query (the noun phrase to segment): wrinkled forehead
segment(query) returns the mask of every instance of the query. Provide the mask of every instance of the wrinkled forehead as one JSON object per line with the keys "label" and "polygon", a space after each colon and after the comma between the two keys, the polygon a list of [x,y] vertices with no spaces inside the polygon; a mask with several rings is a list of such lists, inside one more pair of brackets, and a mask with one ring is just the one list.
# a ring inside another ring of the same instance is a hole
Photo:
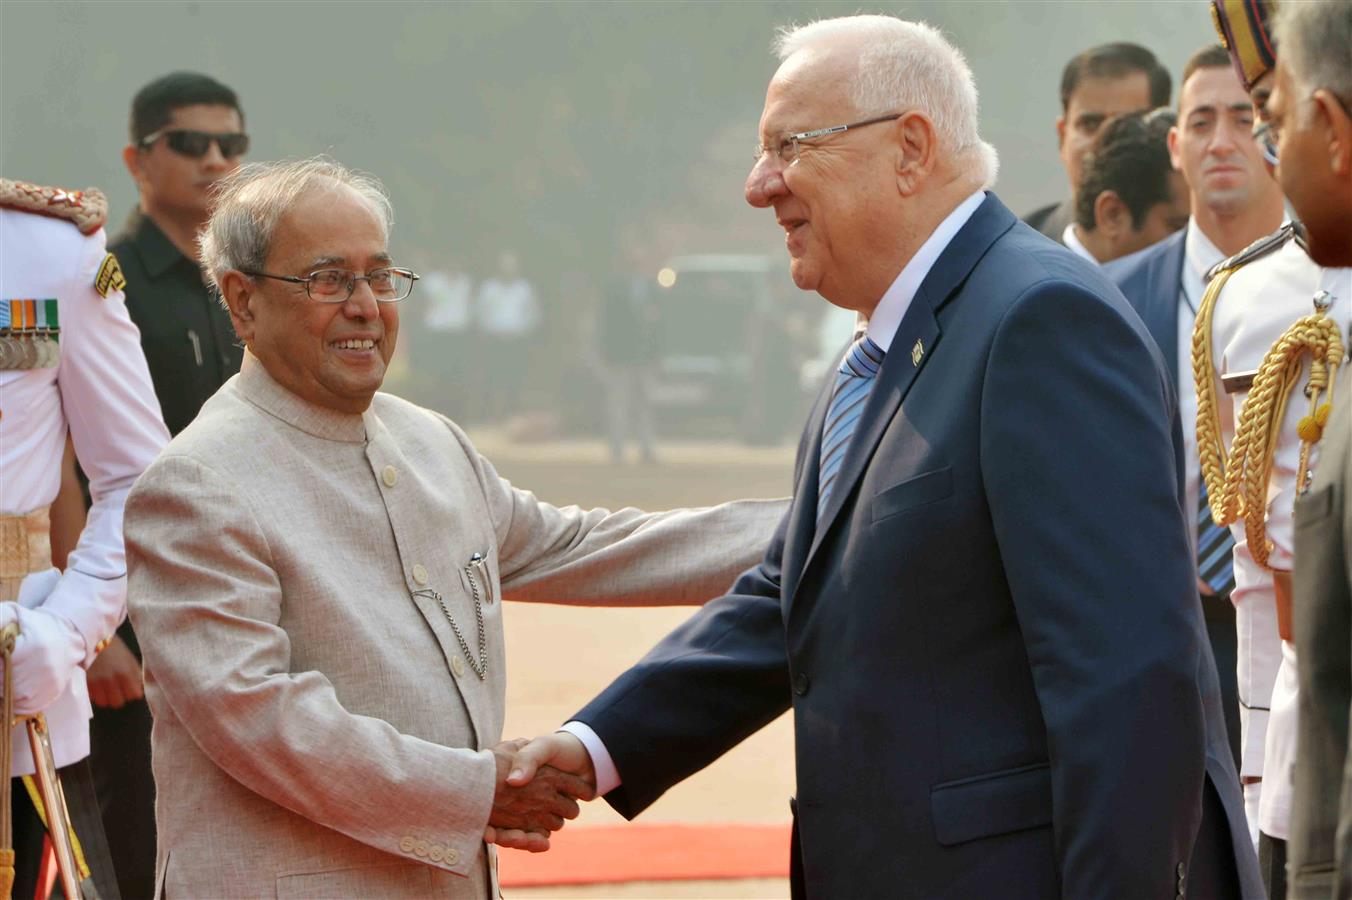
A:
{"label": "wrinkled forehead", "polygon": [[829,48],[805,48],[785,59],[769,82],[761,124],[762,133],[768,135],[839,124],[835,119],[848,118],[858,112],[851,97],[851,89],[858,72],[858,52],[850,53],[839,47]]}
{"label": "wrinkled forehead", "polygon": [[388,259],[386,223],[369,199],[349,185],[320,179],[300,192],[281,217],[274,233],[269,255],[295,257],[309,263],[320,261],[357,267],[373,260]]}

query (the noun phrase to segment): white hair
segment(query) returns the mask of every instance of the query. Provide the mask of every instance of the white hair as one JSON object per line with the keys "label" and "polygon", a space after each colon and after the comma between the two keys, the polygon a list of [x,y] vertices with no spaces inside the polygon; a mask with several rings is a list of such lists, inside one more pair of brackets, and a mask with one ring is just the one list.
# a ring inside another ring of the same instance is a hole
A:
{"label": "white hair", "polygon": [[248,163],[222,179],[215,188],[211,215],[200,238],[200,258],[202,267],[220,294],[220,278],[229,270],[256,271],[264,267],[275,228],[285,214],[304,193],[319,186],[345,185],[356,192],[370,207],[379,220],[387,238],[393,223],[393,208],[385,189],[374,176],[350,170],[328,157],[318,156],[309,159]]}
{"label": "white hair", "polygon": [[1352,101],[1352,2],[1345,0],[1321,0],[1321,2],[1284,2],[1278,5],[1274,27],[1279,63],[1288,68],[1301,88],[1310,92],[1326,88],[1346,103]]}
{"label": "white hair", "polygon": [[962,53],[932,26],[885,15],[859,15],[814,21],[807,25],[781,28],[773,48],[781,61],[803,50],[855,43],[860,47],[858,71],[849,93],[861,117],[915,109],[925,113],[932,121],[942,146],[952,154],[970,159],[979,168],[984,188],[993,187],[999,169],[996,148],[981,139],[978,126],[978,94],[973,75]]}

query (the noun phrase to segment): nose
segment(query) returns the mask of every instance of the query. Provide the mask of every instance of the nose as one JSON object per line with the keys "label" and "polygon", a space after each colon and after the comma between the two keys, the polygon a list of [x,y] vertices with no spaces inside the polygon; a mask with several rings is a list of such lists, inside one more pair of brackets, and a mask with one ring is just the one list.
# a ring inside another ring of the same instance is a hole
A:
{"label": "nose", "polygon": [[367,281],[361,280],[356,283],[353,292],[343,304],[343,312],[346,317],[363,321],[369,321],[378,317],[380,313],[380,305]]}
{"label": "nose", "polygon": [[222,154],[218,140],[213,140],[209,142],[206,154],[202,157],[202,163],[204,167],[210,170],[219,170],[228,168],[229,164],[229,160]]}
{"label": "nose", "polygon": [[764,153],[755,163],[747,178],[745,185],[745,199],[752,206],[758,208],[766,208],[772,205],[775,199],[789,193],[783,177],[784,169],[783,165],[774,153]]}
{"label": "nose", "polygon": [[1229,155],[1237,150],[1241,139],[1252,139],[1250,134],[1244,133],[1241,127],[1222,119],[1214,129],[1207,148],[1210,153],[1220,156]]}

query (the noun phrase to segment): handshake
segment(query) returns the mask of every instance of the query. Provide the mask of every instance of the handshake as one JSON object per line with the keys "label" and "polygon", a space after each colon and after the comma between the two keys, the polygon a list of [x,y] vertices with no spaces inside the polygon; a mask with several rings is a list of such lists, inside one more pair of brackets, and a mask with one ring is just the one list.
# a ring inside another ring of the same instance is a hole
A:
{"label": "handshake", "polygon": [[578,801],[590,801],[596,797],[596,777],[590,756],[579,739],[565,732],[558,732],[528,741],[521,739],[504,742],[493,748],[497,769],[495,794],[484,841],[509,848],[540,852],[548,850],[550,834],[561,829],[566,819],[576,818],[580,811]]}

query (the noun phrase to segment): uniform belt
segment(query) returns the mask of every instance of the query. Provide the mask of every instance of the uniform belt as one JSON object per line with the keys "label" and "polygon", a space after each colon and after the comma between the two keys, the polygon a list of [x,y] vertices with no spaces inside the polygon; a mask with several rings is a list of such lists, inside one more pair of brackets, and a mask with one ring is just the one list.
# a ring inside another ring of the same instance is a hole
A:
{"label": "uniform belt", "polygon": [[22,515],[0,515],[0,602],[18,600],[20,585],[28,574],[45,571],[52,567],[50,539],[50,519],[49,510],[45,508]]}

